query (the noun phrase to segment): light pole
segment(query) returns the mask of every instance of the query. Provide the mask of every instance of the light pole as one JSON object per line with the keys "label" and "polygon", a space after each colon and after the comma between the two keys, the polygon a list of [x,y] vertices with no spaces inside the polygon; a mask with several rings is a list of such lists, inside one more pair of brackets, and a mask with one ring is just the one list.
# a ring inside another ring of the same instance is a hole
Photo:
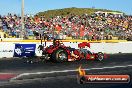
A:
{"label": "light pole", "polygon": [[25,35],[25,31],[24,22],[24,0],[22,0],[21,11],[21,37],[22,39]]}

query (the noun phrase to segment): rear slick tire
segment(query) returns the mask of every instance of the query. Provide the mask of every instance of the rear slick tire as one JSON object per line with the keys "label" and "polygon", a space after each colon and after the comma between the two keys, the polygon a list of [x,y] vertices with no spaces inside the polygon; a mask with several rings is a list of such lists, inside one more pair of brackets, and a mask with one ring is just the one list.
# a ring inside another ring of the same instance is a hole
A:
{"label": "rear slick tire", "polygon": [[68,61],[68,55],[66,51],[67,50],[61,49],[57,49],[57,50],[53,52],[52,57],[51,59],[53,60],[51,61],[58,62],[61,63],[59,62],[64,62]]}

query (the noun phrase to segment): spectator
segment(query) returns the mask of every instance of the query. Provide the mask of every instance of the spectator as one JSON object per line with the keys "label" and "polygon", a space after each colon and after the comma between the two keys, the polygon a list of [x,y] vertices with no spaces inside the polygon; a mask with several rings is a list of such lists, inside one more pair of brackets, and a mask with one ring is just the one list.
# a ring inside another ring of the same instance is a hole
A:
{"label": "spectator", "polygon": [[[49,18],[50,19],[45,19],[44,15],[40,17],[36,15],[37,16],[31,17],[33,16],[26,15],[24,19],[25,29],[28,37],[29,35],[34,36],[34,33],[41,30],[48,31],[48,34],[52,35],[54,37],[65,39],[64,37],[71,37],[74,39],[80,39],[78,38],[92,40],[112,39],[112,37],[118,37],[118,39],[126,39],[131,38],[132,34],[132,16],[125,16],[123,17],[115,16],[112,14],[108,14],[107,16],[103,14],[94,14],[90,16],[90,15],[85,14],[81,16],[71,14],[65,17],[58,16]],[[21,29],[21,17],[15,14],[14,15],[10,14],[6,15],[8,16],[0,16],[0,29],[12,36],[21,37],[19,36]],[[58,32],[58,34],[55,34],[54,30]],[[37,39],[39,39],[39,36],[37,36]]]}

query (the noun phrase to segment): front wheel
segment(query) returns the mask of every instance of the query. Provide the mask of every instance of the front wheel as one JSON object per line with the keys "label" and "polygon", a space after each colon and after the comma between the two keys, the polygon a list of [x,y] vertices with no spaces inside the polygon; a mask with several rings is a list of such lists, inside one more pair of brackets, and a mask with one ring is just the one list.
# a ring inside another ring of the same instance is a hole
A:
{"label": "front wheel", "polygon": [[55,51],[54,51],[52,55],[52,59],[51,57],[52,61],[59,62],[66,62],[68,59],[68,55],[66,51],[67,50],[59,49]]}
{"label": "front wheel", "polygon": [[102,61],[104,59],[104,55],[101,51],[100,53],[99,51],[97,59],[98,61]]}

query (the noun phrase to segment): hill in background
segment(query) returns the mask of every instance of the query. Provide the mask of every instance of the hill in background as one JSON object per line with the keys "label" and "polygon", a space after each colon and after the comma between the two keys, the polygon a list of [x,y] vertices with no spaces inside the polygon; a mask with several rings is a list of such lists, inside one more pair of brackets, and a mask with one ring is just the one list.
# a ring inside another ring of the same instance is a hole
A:
{"label": "hill in background", "polygon": [[87,8],[79,8],[71,7],[73,8],[68,8],[60,9],[50,10],[42,12],[37,13],[38,16],[46,16],[44,17],[48,18],[56,16],[66,16],[71,14],[80,15],[86,14],[90,15],[94,13],[94,12],[101,11],[107,12],[105,11],[112,12],[121,12],[119,11],[114,11],[105,9],[101,9]]}

